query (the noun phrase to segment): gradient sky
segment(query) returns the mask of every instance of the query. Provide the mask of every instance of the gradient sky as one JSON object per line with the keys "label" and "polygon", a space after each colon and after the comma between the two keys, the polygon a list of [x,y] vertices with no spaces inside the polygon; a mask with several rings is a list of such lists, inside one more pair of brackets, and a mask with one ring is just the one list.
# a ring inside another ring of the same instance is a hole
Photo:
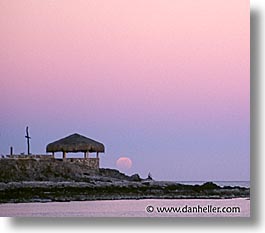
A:
{"label": "gradient sky", "polygon": [[249,0],[187,0],[183,1],[173,0],[70,0],[58,1],[26,0],[22,1],[0,0],[0,154],[7,154],[12,144],[15,153],[26,152],[25,127],[29,125],[32,138],[32,153],[44,153],[47,143],[76,132],[105,143],[106,153],[101,156],[101,166],[115,168],[115,161],[123,155],[131,158],[133,165],[128,174],[138,173],[145,178],[150,170],[155,179],[164,180],[249,180],[250,142],[250,94],[249,79],[250,67]]}

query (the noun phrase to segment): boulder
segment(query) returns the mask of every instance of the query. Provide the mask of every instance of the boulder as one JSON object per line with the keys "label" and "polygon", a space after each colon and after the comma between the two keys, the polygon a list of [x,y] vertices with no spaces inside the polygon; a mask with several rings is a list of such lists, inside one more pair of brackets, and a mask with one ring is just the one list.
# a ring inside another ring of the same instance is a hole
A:
{"label": "boulder", "polygon": [[132,181],[138,181],[136,182],[141,181],[141,179],[139,175],[137,174],[132,174],[134,175],[130,176],[129,180]]}

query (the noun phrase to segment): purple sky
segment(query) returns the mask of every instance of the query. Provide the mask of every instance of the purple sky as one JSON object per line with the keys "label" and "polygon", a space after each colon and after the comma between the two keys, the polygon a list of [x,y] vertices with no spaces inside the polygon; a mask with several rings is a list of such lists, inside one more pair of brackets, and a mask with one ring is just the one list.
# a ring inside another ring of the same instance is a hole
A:
{"label": "purple sky", "polygon": [[181,1],[144,0],[128,1],[115,0],[107,1],[81,1],[65,0],[63,4],[59,1],[0,1],[0,45],[0,154],[7,154],[12,144],[15,153],[26,152],[25,127],[29,125],[32,138],[32,153],[44,153],[48,143],[74,133],[79,133],[104,143],[107,151],[101,157],[101,166],[116,168],[116,160],[120,157],[129,157],[133,163],[127,174],[139,173],[145,178],[150,171],[155,179],[166,180],[249,180],[250,143],[249,68],[249,1],[231,0],[228,4],[221,0]]}

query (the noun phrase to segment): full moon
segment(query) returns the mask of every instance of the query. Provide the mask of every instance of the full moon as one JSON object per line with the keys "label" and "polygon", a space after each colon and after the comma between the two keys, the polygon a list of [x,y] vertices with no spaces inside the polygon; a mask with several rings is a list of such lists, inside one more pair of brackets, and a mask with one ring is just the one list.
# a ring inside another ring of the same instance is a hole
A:
{"label": "full moon", "polygon": [[132,164],[132,162],[130,158],[126,157],[120,157],[116,162],[116,166],[120,169],[125,170],[129,170],[131,168]]}

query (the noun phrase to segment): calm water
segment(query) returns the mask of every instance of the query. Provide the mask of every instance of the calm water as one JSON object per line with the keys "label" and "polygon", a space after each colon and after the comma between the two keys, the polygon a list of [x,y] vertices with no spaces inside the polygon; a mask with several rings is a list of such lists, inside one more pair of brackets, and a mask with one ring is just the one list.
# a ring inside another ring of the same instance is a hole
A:
{"label": "calm water", "polygon": [[[250,199],[237,198],[235,199],[206,199],[166,200],[164,199],[160,200],[156,199],[136,200],[85,201],[63,202],[37,203],[0,204],[0,216],[9,216],[13,217],[18,216],[31,217],[35,216],[44,217],[70,217],[68,216],[77,217],[250,217]],[[197,213],[185,212],[188,208],[199,208],[200,205],[200,209],[204,208],[215,207],[227,208],[228,212],[234,207],[240,208],[240,213]],[[182,208],[183,213],[159,213],[158,209],[164,207],[174,207]]]}

